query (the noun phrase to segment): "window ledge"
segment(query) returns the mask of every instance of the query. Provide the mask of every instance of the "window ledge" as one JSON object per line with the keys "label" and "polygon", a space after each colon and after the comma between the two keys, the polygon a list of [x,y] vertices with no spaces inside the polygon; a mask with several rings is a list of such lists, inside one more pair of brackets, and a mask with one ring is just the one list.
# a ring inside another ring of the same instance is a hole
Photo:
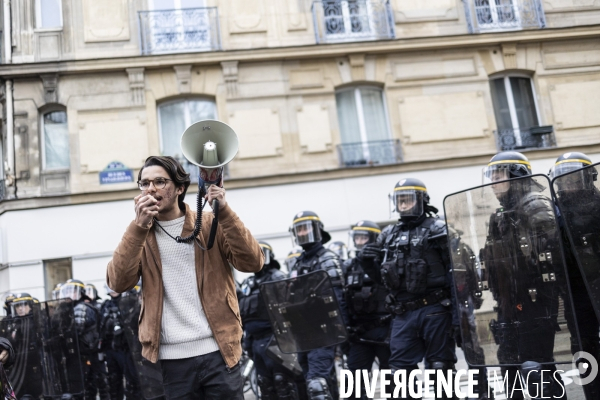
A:
{"label": "window ledge", "polygon": [[61,32],[63,31],[63,27],[57,27],[55,28],[36,28],[34,29],[34,33],[38,33],[55,32]]}

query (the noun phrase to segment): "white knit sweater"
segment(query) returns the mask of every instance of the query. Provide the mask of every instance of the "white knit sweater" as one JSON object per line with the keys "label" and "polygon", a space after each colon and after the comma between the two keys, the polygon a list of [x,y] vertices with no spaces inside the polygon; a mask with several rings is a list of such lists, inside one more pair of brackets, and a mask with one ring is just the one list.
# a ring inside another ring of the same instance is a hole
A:
{"label": "white knit sweater", "polygon": [[[202,307],[199,295],[195,265],[194,243],[178,243],[157,227],[155,231],[161,259],[164,290],[159,359],[182,359],[210,353],[219,350]],[[171,221],[163,221],[157,222],[174,237],[181,235],[185,216]]]}

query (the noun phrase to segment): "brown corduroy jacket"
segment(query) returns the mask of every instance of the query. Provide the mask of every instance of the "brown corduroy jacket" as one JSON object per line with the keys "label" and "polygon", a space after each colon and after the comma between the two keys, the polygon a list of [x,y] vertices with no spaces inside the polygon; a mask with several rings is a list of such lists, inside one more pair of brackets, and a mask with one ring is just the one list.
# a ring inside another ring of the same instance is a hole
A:
{"label": "brown corduroy jacket", "polygon": [[[233,367],[238,363],[242,352],[241,346],[242,328],[233,274],[230,265],[242,272],[258,272],[262,267],[264,259],[261,247],[228,204],[219,210],[219,224],[213,249],[207,251],[201,250],[195,245],[195,262],[198,291],[203,309],[221,353],[228,367]],[[124,292],[133,288],[142,276],[142,303],[139,321],[139,339],[142,345],[142,355],[152,362],[157,362],[159,351],[164,288],[162,278],[162,265],[158,246],[153,228],[144,229],[131,222],[107,266],[107,282],[109,287],[116,292]],[[203,213],[202,230],[198,236],[202,248],[206,246],[213,218],[213,213]],[[181,236],[186,237],[193,232],[196,215],[186,204],[184,227]]]}

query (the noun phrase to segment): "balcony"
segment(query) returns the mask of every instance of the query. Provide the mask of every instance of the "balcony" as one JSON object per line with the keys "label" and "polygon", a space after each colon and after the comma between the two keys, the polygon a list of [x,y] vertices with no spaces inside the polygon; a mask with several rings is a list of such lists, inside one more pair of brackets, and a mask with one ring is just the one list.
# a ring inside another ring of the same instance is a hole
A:
{"label": "balcony", "polygon": [[556,142],[552,126],[541,126],[525,129],[502,129],[493,132],[496,138],[497,147],[499,151],[524,150],[531,150],[556,147]]}
{"label": "balcony", "polygon": [[216,6],[206,8],[193,8],[169,10],[143,11],[138,12],[141,41],[142,55],[208,51],[221,49],[218,13]]}
{"label": "balcony", "polygon": [[469,32],[474,33],[505,31],[528,29],[539,29],[544,28],[546,24],[544,12],[541,0],[463,0]]}
{"label": "balcony", "polygon": [[384,140],[341,144],[337,145],[340,167],[358,167],[379,165],[394,164],[402,162],[400,147],[400,143],[398,139],[392,139],[388,140]]}
{"label": "balcony", "polygon": [[312,3],[312,10],[315,33],[317,43],[332,43],[395,39],[395,26],[393,16],[393,11],[388,0],[321,0]]}

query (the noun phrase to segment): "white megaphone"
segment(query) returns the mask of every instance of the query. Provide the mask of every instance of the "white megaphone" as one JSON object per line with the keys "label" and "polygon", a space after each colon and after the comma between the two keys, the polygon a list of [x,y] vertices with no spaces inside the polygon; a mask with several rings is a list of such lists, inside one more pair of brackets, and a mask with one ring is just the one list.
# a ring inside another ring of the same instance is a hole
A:
{"label": "white megaphone", "polygon": [[207,186],[214,184],[222,187],[222,175],[223,167],[227,164],[234,158],[238,151],[238,138],[233,129],[226,124],[222,122],[214,120],[204,120],[195,123],[188,127],[184,132],[181,139],[181,149],[184,156],[189,162],[198,166],[200,170],[200,175],[199,184],[203,183]]}
{"label": "white megaphone", "polygon": [[[184,132],[181,139],[181,149],[184,156],[189,162],[199,167],[199,188],[197,202],[197,219],[193,233],[186,238],[176,237],[177,242],[188,243],[195,240],[201,229],[202,221],[202,211],[204,207],[201,203],[210,185],[216,185],[223,188],[223,167],[233,159],[238,151],[238,138],[233,129],[223,122],[212,120],[203,120],[190,125]],[[214,243],[218,221],[218,214],[219,204],[215,198],[212,205],[215,216],[212,224],[206,250],[211,249]]]}

